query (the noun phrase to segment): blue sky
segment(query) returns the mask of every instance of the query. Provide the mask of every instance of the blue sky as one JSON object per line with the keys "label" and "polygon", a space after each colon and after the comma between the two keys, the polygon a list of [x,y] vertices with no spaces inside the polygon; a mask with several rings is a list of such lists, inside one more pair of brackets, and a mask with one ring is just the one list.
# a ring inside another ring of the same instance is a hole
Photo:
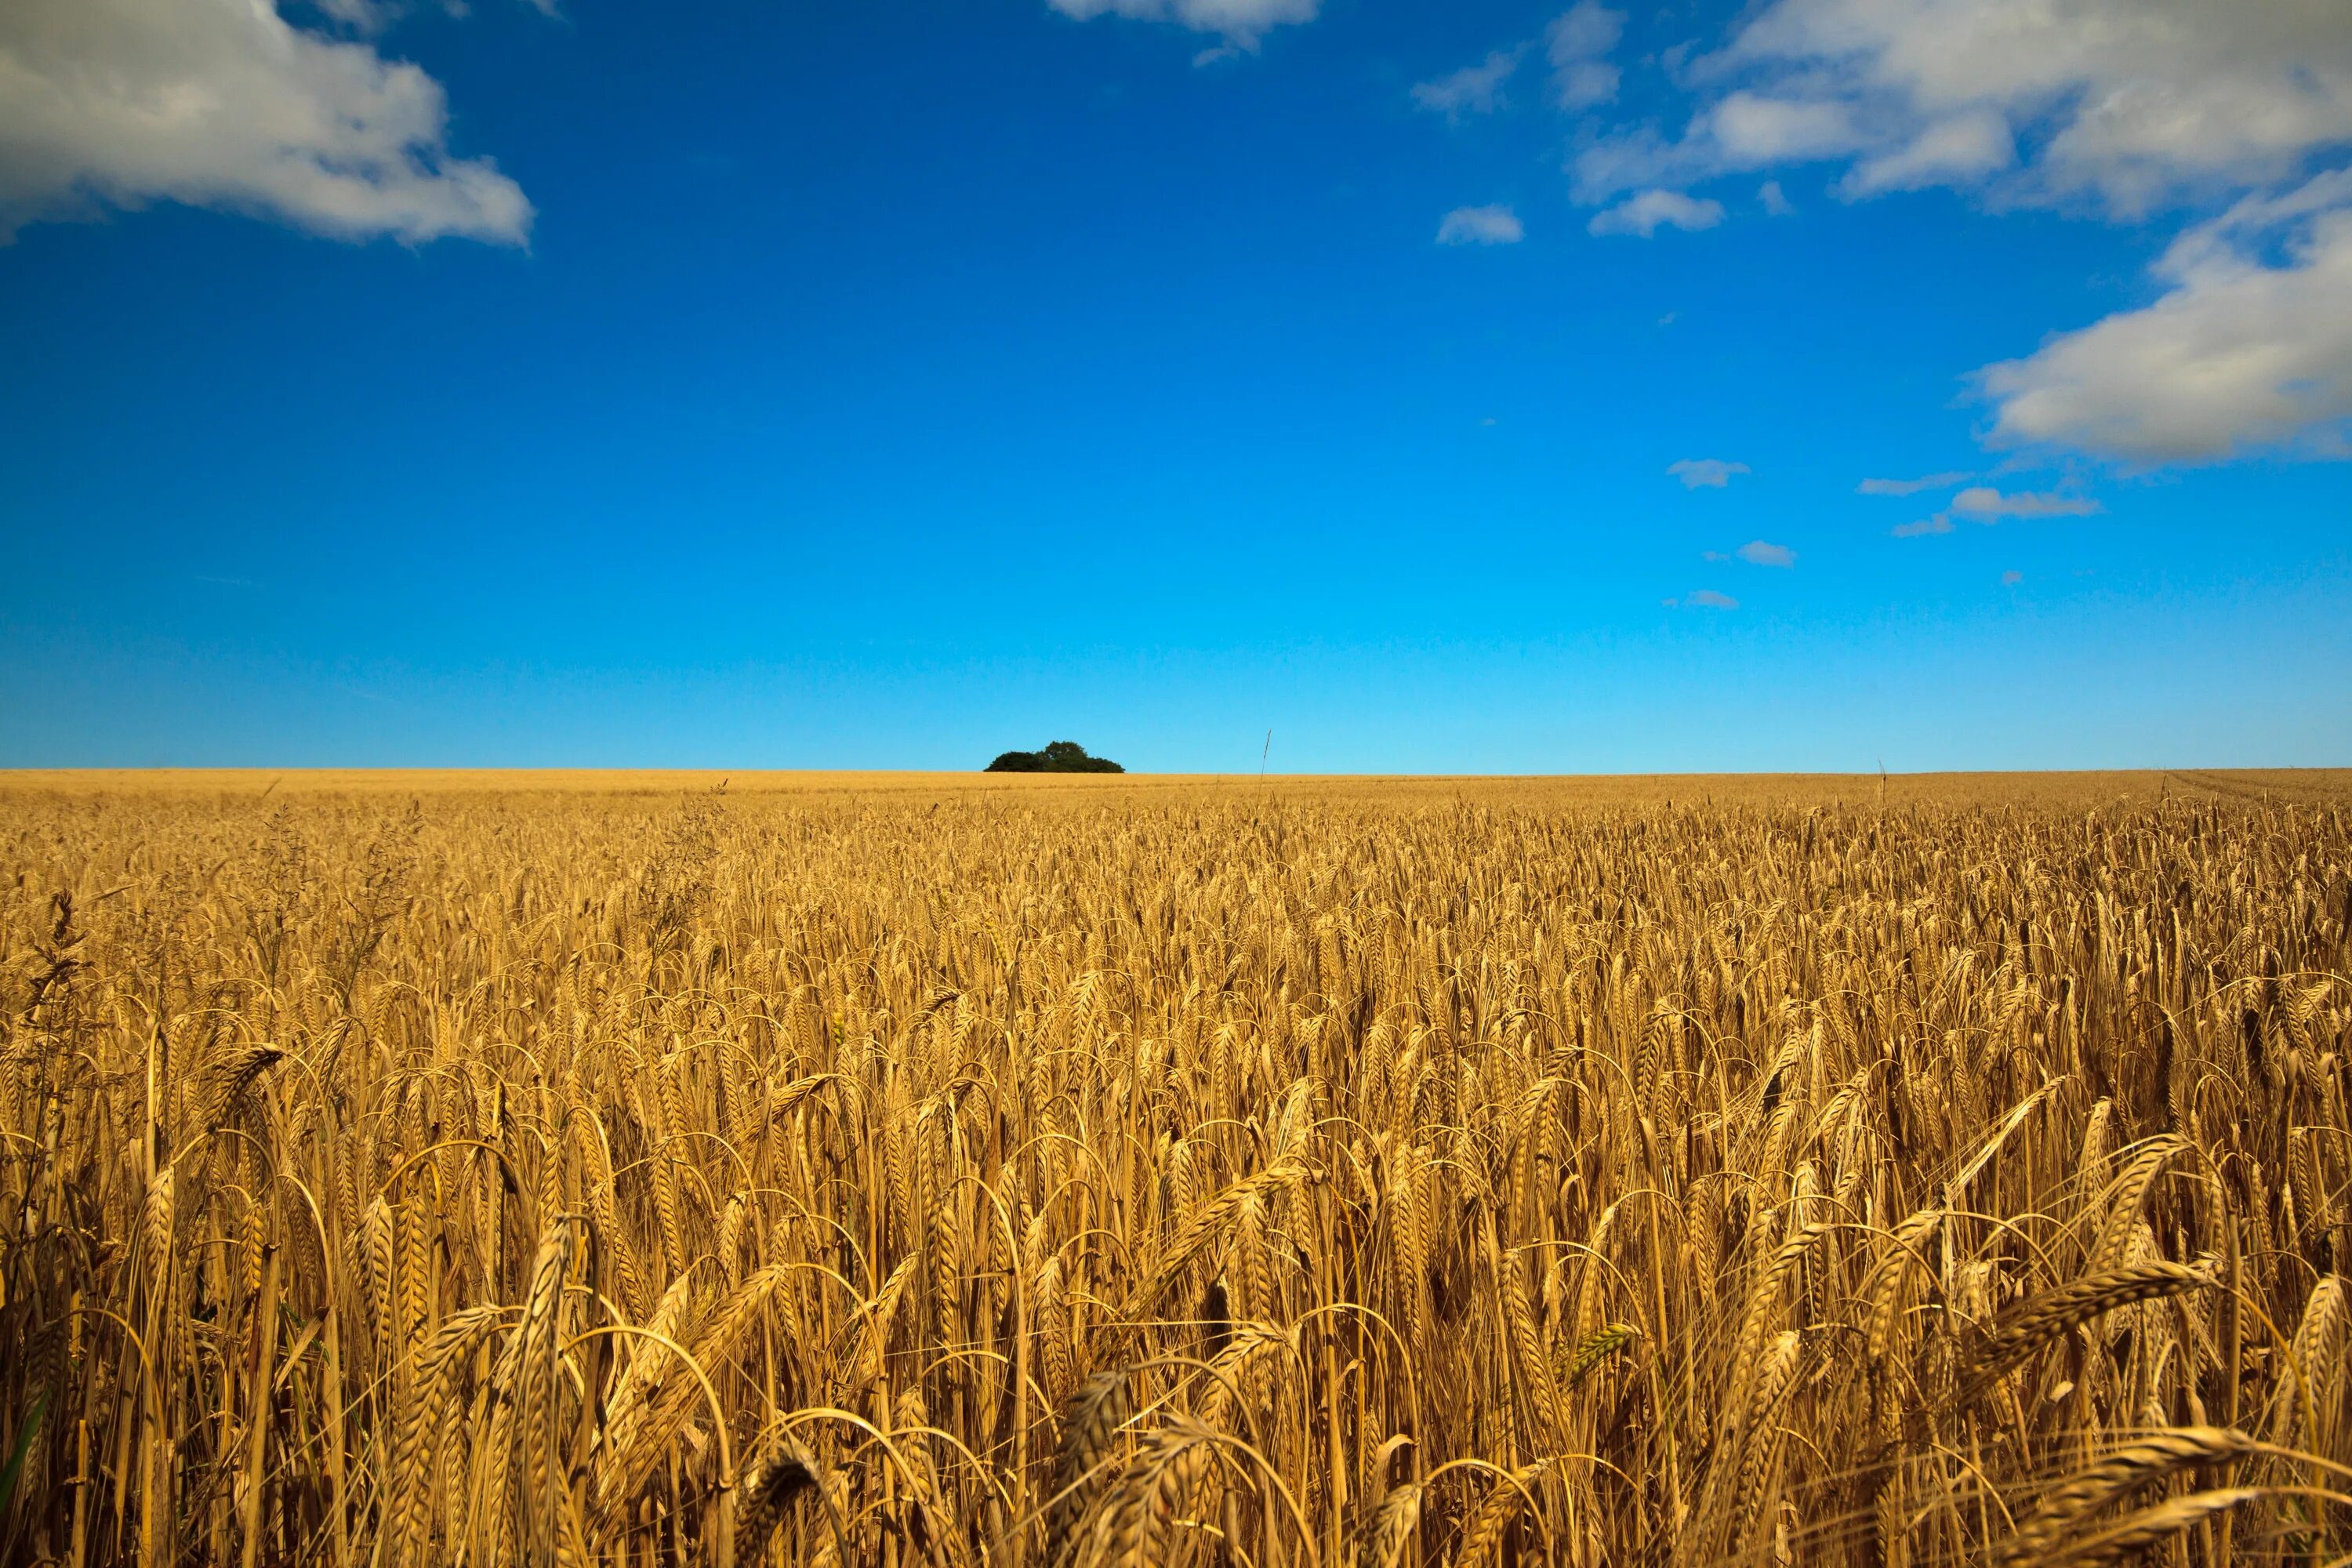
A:
{"label": "blue sky", "polygon": [[284,0],[18,0],[0,23],[0,764],[962,767],[1063,736],[1149,771],[1254,771],[1269,728],[1277,771],[1534,772],[2352,763],[2352,15],[2335,0],[2267,0],[2231,13],[2198,0],[1797,0],[1672,7],[1313,0],[866,0],[856,5]]}

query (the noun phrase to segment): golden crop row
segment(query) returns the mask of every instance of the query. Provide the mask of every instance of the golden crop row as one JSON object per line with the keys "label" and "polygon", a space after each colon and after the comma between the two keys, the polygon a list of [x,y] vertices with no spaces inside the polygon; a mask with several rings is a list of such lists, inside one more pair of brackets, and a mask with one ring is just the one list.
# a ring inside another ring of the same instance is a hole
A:
{"label": "golden crop row", "polygon": [[2352,1226],[2352,852],[2340,774],[2159,780],[950,783],[483,780],[20,780],[0,786],[0,1560],[12,1563],[1030,1564],[1906,1563],[2334,1561],[2352,1547],[2352,1400],[2345,1368]]}

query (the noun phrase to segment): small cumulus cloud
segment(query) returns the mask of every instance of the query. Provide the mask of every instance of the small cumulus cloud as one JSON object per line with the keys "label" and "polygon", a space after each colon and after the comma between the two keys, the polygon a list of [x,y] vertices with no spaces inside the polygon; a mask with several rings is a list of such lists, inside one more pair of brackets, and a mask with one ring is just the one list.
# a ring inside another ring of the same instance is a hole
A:
{"label": "small cumulus cloud", "polygon": [[1526,52],[1523,47],[1494,51],[1481,63],[1412,87],[1411,95],[1421,108],[1445,115],[1450,121],[1464,115],[1492,113],[1503,104],[1503,87],[1517,71]]}
{"label": "small cumulus cloud", "polygon": [[1792,568],[1797,559],[1795,552],[1785,546],[1756,539],[1741,546],[1736,552],[1739,559],[1753,565],[1780,568]]}
{"label": "small cumulus cloud", "polygon": [[1857,487],[1857,493],[1868,496],[1889,497],[1906,497],[1930,489],[1940,489],[1964,482],[1975,476],[1965,472],[1944,472],[1906,479],[1874,478],[1864,479]]}
{"label": "small cumulus cloud", "polygon": [[1836,156],[1852,150],[1862,139],[1854,111],[1848,105],[1834,101],[1783,97],[1741,89],[1729,93],[1699,122],[1702,134],[1709,136],[1725,168],[1757,168],[1783,160],[1804,162]]}
{"label": "small cumulus cloud", "polygon": [[2023,573],[2014,570],[2008,570],[2001,574],[2000,581],[2003,585],[2013,587],[2023,582]]}
{"label": "small cumulus cloud", "polygon": [[1436,237],[1440,245],[1515,245],[1524,238],[1524,226],[1508,205],[1486,205],[1458,208],[1444,216]]}
{"label": "small cumulus cloud", "polygon": [[1951,510],[1972,520],[1990,523],[2005,518],[2022,519],[2089,516],[2102,511],[2099,502],[2084,498],[2061,496],[2053,493],[2021,492],[2005,495],[1992,487],[1979,486],[1964,489],[1952,499]]}
{"label": "small cumulus cloud", "polygon": [[1792,216],[1796,209],[1777,180],[1768,180],[1759,187],[1759,199],[1769,216]]}
{"label": "small cumulus cloud", "polygon": [[1516,245],[1527,236],[1527,226],[1519,223],[1519,214],[1507,207],[1455,207],[1437,227],[1437,241],[1442,245]]}
{"label": "small cumulus cloud", "polygon": [[1731,596],[1711,589],[1701,589],[1685,595],[1680,603],[1686,607],[1717,610],[1736,610],[1738,606],[1738,601]]}
{"label": "small cumulus cloud", "polygon": [[1596,236],[1633,235],[1649,239],[1663,226],[1695,232],[1710,228],[1723,222],[1725,210],[1720,203],[1709,198],[1695,198],[1673,190],[1654,189],[1640,193],[1592,217],[1587,230]]}
{"label": "small cumulus cloud", "polygon": [[1680,479],[1685,489],[1695,490],[1702,488],[1725,489],[1733,476],[1748,475],[1752,471],[1748,464],[1713,458],[1696,459],[1685,458],[1671,464],[1665,471],[1670,476]]}

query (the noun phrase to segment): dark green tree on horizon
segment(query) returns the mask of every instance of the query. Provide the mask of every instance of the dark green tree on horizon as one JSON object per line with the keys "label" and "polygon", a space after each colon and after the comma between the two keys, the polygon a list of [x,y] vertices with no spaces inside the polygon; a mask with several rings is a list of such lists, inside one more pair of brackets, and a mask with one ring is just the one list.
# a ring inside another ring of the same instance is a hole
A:
{"label": "dark green tree on horizon", "polygon": [[1055,741],[1038,752],[1007,752],[998,756],[985,771],[994,773],[1123,773],[1125,768],[1109,759],[1093,756],[1075,742]]}

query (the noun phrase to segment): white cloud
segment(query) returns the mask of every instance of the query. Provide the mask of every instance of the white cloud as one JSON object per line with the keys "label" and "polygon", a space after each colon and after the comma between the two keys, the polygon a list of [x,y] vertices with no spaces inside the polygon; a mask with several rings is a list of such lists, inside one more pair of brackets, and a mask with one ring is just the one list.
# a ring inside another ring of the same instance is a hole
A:
{"label": "white cloud", "polygon": [[1850,159],[1844,191],[1853,196],[1934,184],[1988,188],[2004,204],[2092,203],[2128,217],[2178,196],[2230,193],[2294,178],[2312,154],[2352,142],[2352,25],[2340,0],[1770,0],[1722,48],[1692,61],[1684,73],[1698,98],[1680,137],[1667,141],[1648,126],[1623,127],[1590,143],[1577,161],[1580,189],[1593,205],[1641,185],[1692,181],[1773,163]]}
{"label": "white cloud", "polygon": [[2006,120],[1989,110],[1974,110],[1954,115],[1926,126],[1906,144],[1872,155],[1856,164],[1843,183],[1843,190],[1853,196],[1944,184],[1969,183],[2008,167],[2016,161],[2014,140]]}
{"label": "white cloud", "polygon": [[1625,16],[1592,0],[1584,0],[1554,20],[1546,30],[1547,55],[1554,65],[1603,56],[1612,51],[1622,37]]}
{"label": "white cloud", "polygon": [[1554,75],[1554,97],[1563,109],[1579,110],[1607,102],[1616,97],[1622,78],[1619,68],[1608,61],[1574,61],[1559,68]]}
{"label": "white cloud", "polygon": [[1588,225],[1588,232],[1597,236],[1630,234],[1650,238],[1661,226],[1693,231],[1713,227],[1723,220],[1726,211],[1717,200],[1692,197],[1673,190],[1654,189],[1632,196],[1618,205],[1596,215]]}
{"label": "white cloud", "polygon": [[1559,107],[1572,110],[1591,108],[1615,99],[1621,80],[1620,69],[1605,58],[1621,40],[1625,15],[1591,0],[1581,1],[1553,21],[1546,31],[1546,56],[1553,69],[1553,96]]}
{"label": "white cloud", "polygon": [[1777,180],[1766,180],[1759,189],[1759,199],[1768,216],[1778,217],[1792,215],[1796,209]]}
{"label": "white cloud", "polygon": [[1749,474],[1751,470],[1748,464],[1711,458],[1695,459],[1685,458],[1669,465],[1666,474],[1680,479],[1687,490],[1704,488],[1725,489],[1732,477]]}
{"label": "white cloud", "polygon": [[[1719,76],[1759,75],[1790,94],[1843,106],[1867,123],[1872,153],[1883,157],[1941,136],[1946,183],[1972,184],[2008,165],[1993,154],[2019,133],[2031,132],[2034,153],[2005,195],[2019,201],[2089,197],[2128,215],[2184,188],[2231,188],[2286,177],[2307,153],[2352,137],[2352,31],[2339,0],[1774,0],[1709,64]],[[1939,154],[1923,150],[1918,169],[1933,168]]]}
{"label": "white cloud", "polygon": [[397,0],[314,0],[318,9],[331,19],[363,33],[380,32],[390,24],[395,12]]}
{"label": "white cloud", "polygon": [[1738,89],[1718,101],[1704,120],[1704,134],[1712,143],[1712,157],[1726,168],[1753,168],[1779,163],[1811,161],[1853,152],[1866,142],[1849,105],[1832,99],[1783,98]]}
{"label": "white cloud", "polygon": [[1437,242],[1443,245],[1516,245],[1525,237],[1522,224],[1510,207],[1498,205],[1457,208],[1444,216],[1438,232]]}
{"label": "white cloud", "polygon": [[[30,220],[159,200],[264,213],[319,233],[353,239],[387,235],[415,243],[452,235],[520,245],[528,237],[533,208],[518,185],[486,159],[455,159],[447,151],[443,89],[415,66],[386,60],[370,45],[289,26],[269,0],[7,0],[0,5],[0,239]],[[347,21],[373,16],[345,6]]]}
{"label": "white cloud", "polygon": [[1444,114],[1452,121],[1466,113],[1490,114],[1502,105],[1502,86],[1516,73],[1524,56],[1524,48],[1494,51],[1479,65],[1467,67],[1434,80],[1415,85],[1411,91],[1420,107]]}
{"label": "white cloud", "polygon": [[1199,32],[1213,33],[1244,49],[1252,47],[1263,34],[1277,25],[1310,23],[1319,12],[1319,0],[1047,0],[1054,9],[1081,20],[1109,15],[1137,19],[1171,22]]}
{"label": "white cloud", "polygon": [[2095,500],[2047,493],[2021,492],[2004,495],[1995,488],[1979,486],[1961,490],[1951,501],[1949,510],[1976,521],[1990,522],[2004,518],[2025,519],[2095,515],[2103,510]]}
{"label": "white cloud", "polygon": [[[2170,289],[2155,302],[2055,338],[2029,358],[1991,365],[1979,374],[1980,387],[1997,405],[1996,441],[2058,445],[2140,464],[2214,460],[2259,447],[2299,446],[2315,455],[2347,456],[2352,418],[2352,170],[2318,177],[2281,197],[2243,200],[2223,217],[2182,236],[2155,269]],[[2284,265],[2267,265],[2257,253],[2283,233]]]}
{"label": "white cloud", "polygon": [[2015,570],[2009,570],[2002,573],[2000,581],[2003,585],[2012,587],[2021,584],[2024,579],[2022,573]]}
{"label": "white cloud", "polygon": [[1632,190],[1665,182],[1687,184],[1710,174],[1685,145],[1666,143],[1651,126],[1633,126],[1586,136],[1569,163],[1574,199],[1587,205],[1601,205]]}
{"label": "white cloud", "polygon": [[1735,610],[1739,606],[1737,599],[1715,590],[1701,589],[1685,595],[1680,603],[1690,607],[1722,610]]}
{"label": "white cloud", "polygon": [[[405,15],[425,5],[460,19],[470,14],[470,0],[309,0],[324,16],[362,34],[382,33]],[[556,0],[524,0],[525,4],[551,18],[562,15]]]}
{"label": "white cloud", "polygon": [[1853,153],[1867,142],[1847,107],[1833,100],[1811,100],[1738,90],[1696,113],[1681,139],[1668,142],[1651,125],[1627,126],[1586,137],[1570,163],[1574,196],[1585,205],[1601,205],[1640,186],[1684,186],[1734,171],[1766,168],[1776,163],[1811,162]]}
{"label": "white cloud", "polygon": [[1857,487],[1857,493],[1869,496],[1901,497],[1912,495],[1927,489],[1946,488],[1965,482],[1973,477],[1970,473],[1955,471],[1933,474],[1911,479],[1864,479]]}
{"label": "white cloud", "polygon": [[2153,274],[2159,299],[2055,339],[2027,357],[1985,368],[1978,383],[1996,405],[1995,441],[2069,448],[2134,464],[2218,460],[2264,448],[2352,457],[2352,192],[2342,189],[2352,143],[2352,8],[2336,0],[1762,0],[1723,45],[1671,68],[1692,99],[1678,126],[1633,121],[1585,132],[1570,163],[1575,199],[1602,211],[1594,232],[1655,232],[1658,191],[1702,201],[1691,188],[1727,175],[1824,162],[1843,166],[1831,188],[1849,201],[1936,185],[1963,190],[1994,209],[2039,205],[2127,222],[2239,200],[2231,218],[2189,231]]}
{"label": "white cloud", "polygon": [[2005,494],[1990,486],[1975,486],[1958,491],[1947,510],[1891,530],[1895,537],[1903,538],[1947,534],[1955,531],[1957,517],[1989,526],[2006,519],[2032,519],[2095,515],[2105,510],[2094,500],[2046,492],[2019,492]]}
{"label": "white cloud", "polygon": [[1736,553],[1741,560],[1754,565],[1781,568],[1792,568],[1797,558],[1795,552],[1788,547],[1757,540],[1740,546]]}

